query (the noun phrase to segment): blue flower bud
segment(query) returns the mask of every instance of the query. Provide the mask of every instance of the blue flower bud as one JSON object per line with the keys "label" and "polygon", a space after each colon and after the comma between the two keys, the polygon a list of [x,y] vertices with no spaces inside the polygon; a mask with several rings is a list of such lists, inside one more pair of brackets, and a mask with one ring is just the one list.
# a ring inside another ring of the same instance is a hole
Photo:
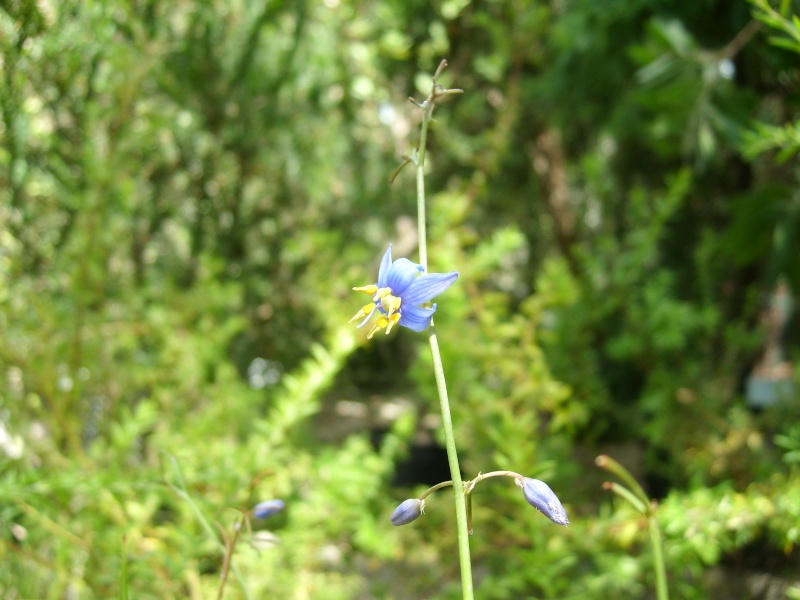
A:
{"label": "blue flower bud", "polygon": [[408,524],[417,519],[424,511],[424,501],[414,498],[412,499],[408,499],[401,503],[394,511],[391,516],[391,521],[395,527]]}
{"label": "blue flower bud", "polygon": [[526,500],[530,504],[556,524],[567,525],[569,522],[565,511],[561,503],[549,486],[540,480],[529,478],[516,479],[516,484],[521,487]]}
{"label": "blue flower bud", "polygon": [[258,519],[265,519],[281,511],[285,508],[285,503],[281,500],[275,499],[258,503],[252,510],[254,517]]}

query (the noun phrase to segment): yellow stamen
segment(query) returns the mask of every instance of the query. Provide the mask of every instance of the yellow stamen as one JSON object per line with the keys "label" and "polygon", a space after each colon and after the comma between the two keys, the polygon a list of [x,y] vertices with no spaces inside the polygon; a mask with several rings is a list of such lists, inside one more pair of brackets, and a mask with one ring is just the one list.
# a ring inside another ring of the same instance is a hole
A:
{"label": "yellow stamen", "polygon": [[395,324],[399,321],[401,317],[400,313],[394,313],[389,317],[389,321],[387,326],[386,329],[386,334],[388,335],[392,329]]}
{"label": "yellow stamen", "polygon": [[365,317],[371,313],[374,308],[374,303],[370,303],[363,306],[359,312],[348,322],[351,323],[357,320]]}
{"label": "yellow stamen", "polygon": [[387,326],[389,324],[389,320],[386,317],[382,316],[378,318],[378,319],[372,329],[367,335],[367,339],[371,339],[374,335],[376,333]]}
{"label": "yellow stamen", "polygon": [[392,290],[388,287],[378,288],[377,285],[367,285],[369,286],[354,287],[353,290],[369,294],[373,296],[373,302],[363,306],[350,321],[350,323],[369,316],[376,310],[375,302],[380,302],[380,306],[387,315],[380,315],[367,335],[367,339],[371,339],[379,330],[386,329],[387,334],[391,331],[394,325],[398,323],[401,317],[400,310],[402,299],[392,294]]}
{"label": "yellow stamen", "polygon": [[374,295],[378,290],[378,286],[373,284],[365,286],[357,287],[353,287],[352,290],[372,295]]}

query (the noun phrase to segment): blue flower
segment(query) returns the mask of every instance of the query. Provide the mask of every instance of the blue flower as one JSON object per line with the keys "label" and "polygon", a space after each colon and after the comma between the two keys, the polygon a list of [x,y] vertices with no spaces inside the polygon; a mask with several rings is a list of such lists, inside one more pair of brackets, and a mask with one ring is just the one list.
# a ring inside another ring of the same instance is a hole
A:
{"label": "blue flower", "polygon": [[372,302],[364,306],[349,322],[363,318],[360,328],[377,312],[379,316],[366,338],[371,339],[375,333],[385,328],[387,335],[396,323],[417,332],[425,330],[429,325],[436,308],[434,303],[430,308],[422,306],[443,292],[454,283],[458,276],[459,272],[418,274],[424,270],[422,266],[404,258],[392,262],[391,244],[382,259],[376,284],[352,288],[372,296]]}
{"label": "blue flower", "polygon": [[390,518],[391,521],[394,526],[401,526],[412,522],[417,519],[420,515],[424,513],[424,500],[414,499],[407,499],[398,506],[393,513]]}
{"label": "blue flower", "polygon": [[285,508],[285,503],[281,500],[276,499],[258,503],[252,510],[253,516],[258,519],[265,519],[281,511]]}
{"label": "blue flower", "polygon": [[521,487],[526,501],[546,516],[552,521],[557,524],[566,525],[569,523],[566,513],[561,503],[549,486],[545,483],[539,480],[525,477],[516,480],[517,485]]}

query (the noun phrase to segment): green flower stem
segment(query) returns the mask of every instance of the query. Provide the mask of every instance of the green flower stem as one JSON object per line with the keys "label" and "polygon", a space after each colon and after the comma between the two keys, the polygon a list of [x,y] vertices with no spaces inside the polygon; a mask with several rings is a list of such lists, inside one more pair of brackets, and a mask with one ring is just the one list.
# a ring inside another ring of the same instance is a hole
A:
{"label": "green flower stem", "polygon": [[465,494],[464,496],[466,507],[466,512],[468,533],[471,537],[473,535],[472,514],[473,516],[472,505],[472,498],[471,494]]}
{"label": "green flower stem", "polygon": [[467,482],[465,486],[465,492],[468,496],[472,492],[475,486],[481,481],[488,478],[503,476],[510,477],[521,481],[524,477],[518,473],[507,470],[500,470],[486,473],[481,473],[472,480]]}
{"label": "green flower stem", "polygon": [[452,481],[446,481],[435,485],[428,489],[424,492],[417,498],[420,500],[424,500],[427,496],[436,491],[445,487],[454,485]]}
{"label": "green flower stem", "polygon": [[423,118],[421,129],[419,147],[416,158],[416,176],[417,198],[419,253],[420,264],[423,266],[425,273],[428,269],[427,253],[426,206],[424,180],[424,167],[425,147],[427,136],[427,131],[433,108],[433,104],[423,109]]}
{"label": "green flower stem", "polygon": [[632,492],[618,483],[614,482],[605,482],[602,487],[611,491],[627,501],[640,513],[645,516],[649,516],[648,505],[644,503]]}
{"label": "green flower stem", "polygon": [[429,338],[436,382],[439,395],[443,429],[454,492],[457,524],[458,542],[462,583],[462,593],[464,600],[473,600],[473,586],[469,542],[469,531],[464,488],[461,477],[453,429],[445,378],[437,338],[432,324],[429,330]]}
{"label": "green flower stem", "polygon": [[652,548],[656,583],[657,600],[668,600],[669,597],[667,583],[663,553],[662,538],[660,529],[655,515],[652,510],[648,518],[650,536]]}
{"label": "green flower stem", "polygon": [[627,501],[639,512],[647,518],[653,556],[656,584],[657,600],[669,600],[661,532],[656,517],[656,503],[651,501],[642,488],[631,474],[618,462],[606,455],[601,455],[596,458],[596,465],[620,477],[628,487],[615,482],[604,482],[603,488],[611,491]]}
{"label": "green flower stem", "polygon": [[[479,473],[474,479],[462,482],[465,491],[465,495],[469,496],[477,484],[484,479],[501,476],[512,477],[519,480],[525,478],[518,473],[507,470],[500,470],[486,473]],[[437,484],[424,491],[417,499],[423,500],[432,493],[445,487],[453,486],[453,481],[449,480]]]}
{"label": "green flower stem", "polygon": [[633,492],[641,501],[645,505],[649,505],[649,498],[634,477],[622,465],[612,458],[606,455],[599,455],[595,461],[598,466],[618,476],[626,484],[627,488]]}
{"label": "green flower stem", "polygon": [[[464,488],[461,477],[455,442],[445,377],[438,342],[432,321],[429,330],[429,340],[437,388],[439,396],[446,447],[454,492],[463,600],[473,600],[473,587],[469,543],[469,531]],[[433,78],[432,90],[428,98],[421,104],[415,102],[422,110],[423,114],[421,128],[419,146],[415,157],[417,190],[419,249],[420,262],[426,272],[427,265],[426,209],[424,179],[424,162],[428,128],[437,97],[447,92],[458,93],[457,91],[441,90],[436,83],[436,79],[447,63],[443,59]]]}
{"label": "green flower stem", "polygon": [[224,529],[222,532],[224,535],[226,551],[224,557],[216,599],[222,600],[230,569],[232,565],[233,556],[240,532],[245,524],[245,516],[243,512],[234,527],[233,537],[227,538]]}
{"label": "green flower stem", "polygon": [[[172,464],[175,476],[177,480],[177,484],[167,481],[168,486],[180,497],[187,502],[202,526],[210,538],[214,540],[224,556],[229,550],[228,545],[220,541],[217,533],[205,517],[200,509],[188,493],[178,461],[174,456],[168,455],[169,460]],[[240,585],[242,593],[247,600],[251,600],[251,596],[248,589],[244,578],[234,563],[229,568],[236,577]]]}

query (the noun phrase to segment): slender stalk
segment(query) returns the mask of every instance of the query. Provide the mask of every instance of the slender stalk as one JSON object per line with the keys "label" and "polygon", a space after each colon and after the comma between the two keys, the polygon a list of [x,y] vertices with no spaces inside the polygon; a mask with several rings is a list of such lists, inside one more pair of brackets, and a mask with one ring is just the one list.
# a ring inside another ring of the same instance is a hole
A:
{"label": "slender stalk", "polygon": [[419,146],[416,158],[416,176],[417,198],[418,230],[420,263],[426,272],[428,270],[427,253],[426,206],[424,178],[424,160],[426,152],[427,132],[433,109],[433,103],[426,100],[429,106],[424,106],[423,111],[423,117],[421,128]]}
{"label": "slender stalk", "polygon": [[[177,485],[167,481],[167,483],[181,498],[187,502],[205,531],[217,544],[224,556],[228,551],[228,545],[220,542],[217,533],[205,517],[200,509],[188,493],[178,461],[174,456],[168,456],[173,468],[177,481]],[[230,567],[236,577],[246,600],[251,600],[251,596],[248,589],[244,578],[234,563]]]}
{"label": "slender stalk", "polygon": [[604,489],[608,489],[627,501],[639,512],[643,515],[648,516],[648,505],[644,503],[632,492],[623,486],[615,482],[606,482],[602,485]]}
{"label": "slender stalk", "polygon": [[217,593],[216,600],[222,600],[232,562],[233,556],[240,532],[245,523],[245,517],[243,512],[234,527],[234,532],[232,537],[226,541],[226,551],[223,562],[223,566],[220,575],[220,580]]}
{"label": "slender stalk", "polygon": [[649,530],[652,547],[656,584],[657,600],[668,600],[669,597],[667,583],[664,560],[662,542],[662,538],[659,526],[657,522],[655,514],[651,514],[648,519],[649,525]]}
{"label": "slender stalk", "polygon": [[[469,530],[464,487],[462,482],[454,435],[448,396],[442,361],[435,330],[432,321],[429,331],[429,340],[442,417],[442,422],[449,465],[454,492],[463,600],[473,600],[473,587],[469,543]],[[416,156],[416,169],[419,247],[420,262],[427,272],[426,209],[424,179],[424,162],[428,127],[436,100],[440,92],[436,82],[438,75],[446,65],[446,61],[442,61],[433,78],[433,86],[430,96],[420,105],[423,114],[419,145]]]}
{"label": "slender stalk", "polygon": [[606,455],[600,455],[595,459],[596,465],[618,476],[626,485],[628,489],[638,497],[645,506],[649,505],[650,499],[636,479],[631,475],[629,471],[618,462],[612,458]]}
{"label": "slender stalk", "polygon": [[443,429],[451,477],[453,484],[456,513],[459,555],[461,568],[462,592],[464,600],[473,600],[473,586],[469,542],[469,530],[464,489],[461,477],[450,410],[445,378],[437,338],[432,325],[429,334],[429,339],[437,387],[439,395]]}
{"label": "slender stalk", "polygon": [[656,583],[657,600],[665,600],[669,599],[664,559],[661,532],[656,517],[656,503],[651,501],[634,477],[620,463],[606,455],[599,455],[595,461],[598,466],[620,477],[629,486],[626,487],[615,482],[604,482],[603,488],[612,491],[627,501],[639,512],[647,518],[652,549]]}
{"label": "slender stalk", "polygon": [[[225,547],[226,547],[217,595],[217,600],[222,600],[230,571],[232,566],[233,556],[241,530],[245,525],[250,531],[250,525],[247,515],[243,509],[239,518],[234,526],[234,532],[232,537],[228,537],[224,529],[222,532],[223,537],[226,541]],[[260,473],[251,481],[245,506],[250,507],[253,502],[253,495],[256,488],[263,478],[272,472],[271,470],[265,470]]]}
{"label": "slender stalk", "polygon": [[423,492],[418,498],[420,500],[424,500],[427,496],[436,491],[445,487],[454,485],[452,481],[446,481],[435,485]]}

